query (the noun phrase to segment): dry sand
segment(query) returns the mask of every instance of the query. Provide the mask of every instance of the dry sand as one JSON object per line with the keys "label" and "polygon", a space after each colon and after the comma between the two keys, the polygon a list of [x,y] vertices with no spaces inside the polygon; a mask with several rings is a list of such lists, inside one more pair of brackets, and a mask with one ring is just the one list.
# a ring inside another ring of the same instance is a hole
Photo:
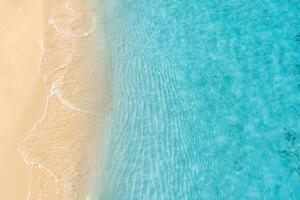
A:
{"label": "dry sand", "polygon": [[[74,24],[67,24],[74,11],[83,13],[87,12],[87,8],[81,8],[82,4],[71,4],[58,7],[53,24],[49,26],[48,19],[53,8],[66,2],[62,0],[48,0],[43,2],[39,0],[16,1],[4,0],[0,6],[0,45],[0,140],[0,199],[9,199],[52,200],[69,200],[86,199],[90,173],[94,157],[95,148],[99,143],[99,134],[103,128],[104,113],[106,112],[108,99],[107,91],[105,51],[93,48],[91,44],[95,41],[94,35],[88,35],[92,25],[90,16],[79,20]],[[37,41],[43,38],[43,57],[40,46]],[[24,159],[24,161],[17,150],[17,146]],[[98,52],[102,55],[97,57]],[[102,57],[98,60],[93,58]],[[39,74],[40,70],[43,78]]]}
{"label": "dry sand", "polygon": [[42,19],[43,13],[43,6],[42,1],[38,0],[17,1],[7,0],[1,0],[0,7],[0,103],[0,199],[7,200],[25,200],[27,195],[29,180],[29,169],[24,163],[16,148],[18,144],[28,133],[34,123],[41,115],[44,107],[46,94],[42,86],[43,82],[39,75],[38,66],[40,55],[40,48],[37,42],[43,31],[43,23]]}

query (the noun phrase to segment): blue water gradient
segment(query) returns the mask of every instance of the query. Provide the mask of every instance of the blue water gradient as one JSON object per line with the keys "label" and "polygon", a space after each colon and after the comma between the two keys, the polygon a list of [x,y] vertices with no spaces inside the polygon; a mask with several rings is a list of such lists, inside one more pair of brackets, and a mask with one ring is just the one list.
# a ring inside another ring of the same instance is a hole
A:
{"label": "blue water gradient", "polygon": [[112,111],[105,139],[105,155],[102,162],[98,188],[95,194],[95,199],[111,200],[189,200],[256,199],[263,200],[290,199],[295,200],[300,199],[300,44],[300,0],[294,0],[122,0],[107,1],[106,10],[107,33],[111,49]]}

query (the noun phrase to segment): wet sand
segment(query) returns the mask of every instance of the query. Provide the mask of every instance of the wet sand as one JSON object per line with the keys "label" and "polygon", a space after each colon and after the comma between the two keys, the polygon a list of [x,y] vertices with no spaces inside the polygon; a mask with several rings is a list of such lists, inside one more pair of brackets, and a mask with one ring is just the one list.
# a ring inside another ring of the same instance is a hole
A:
{"label": "wet sand", "polygon": [[[0,77],[1,111],[0,118],[1,124],[0,141],[3,145],[0,149],[0,184],[1,190],[0,199],[40,199],[59,200],[86,199],[88,191],[91,173],[100,141],[103,128],[104,115],[108,107],[108,103],[105,54],[103,50],[95,48],[95,34],[92,35],[93,21],[86,6],[72,0],[70,5],[60,0],[42,2],[38,1],[31,1],[26,3],[13,3],[7,0],[0,9],[5,11],[2,18],[5,30],[0,32],[0,42],[5,44],[5,54],[1,52],[0,57]],[[18,14],[18,18],[11,16],[14,10]],[[37,41],[41,39],[41,46]],[[19,19],[19,24],[14,23]],[[97,57],[98,52],[102,55]]]}

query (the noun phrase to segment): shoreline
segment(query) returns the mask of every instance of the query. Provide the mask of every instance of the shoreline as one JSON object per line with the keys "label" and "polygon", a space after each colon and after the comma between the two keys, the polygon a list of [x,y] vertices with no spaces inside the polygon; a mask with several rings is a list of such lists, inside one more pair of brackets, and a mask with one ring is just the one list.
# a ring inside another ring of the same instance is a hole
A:
{"label": "shoreline", "polygon": [[[72,21],[72,17],[77,17],[76,9],[82,10],[76,7],[76,3],[72,6],[72,0],[65,3],[51,7],[51,18],[57,14],[58,18],[49,19],[49,26],[46,30],[44,36],[41,49],[40,70],[40,75],[43,79],[44,83],[44,89],[48,94],[44,111],[42,116],[33,126],[31,130],[18,146],[18,150],[22,156],[25,162],[31,169],[29,190],[27,199],[51,198],[56,199],[86,199],[88,195],[88,190],[90,169],[89,165],[93,166],[95,155],[94,149],[99,143],[100,136],[103,129],[103,112],[107,103],[106,90],[107,88],[105,76],[100,74],[100,79],[96,82],[101,84],[104,91],[100,91],[100,97],[94,96],[95,83],[89,81],[89,77],[81,73],[97,66],[92,62],[93,58],[86,59],[84,55],[88,55],[92,47],[92,42],[84,41],[86,37],[90,39],[94,33],[86,34],[90,31],[80,30],[73,30],[72,24],[67,24],[64,22]],[[99,102],[103,104],[98,112],[95,113],[91,111],[99,106]],[[58,167],[59,159],[63,159],[65,163]],[[85,19],[79,18],[79,23],[85,24]],[[66,15],[65,18],[61,18],[61,13]],[[70,35],[65,35],[65,31],[72,34]],[[55,63],[59,65],[52,69]],[[40,186],[41,181],[45,186]],[[43,195],[38,191],[44,191]],[[56,150],[60,153],[56,155]],[[67,62],[59,64],[63,61]],[[50,33],[47,33],[50,28]],[[77,90],[78,87],[82,89]]]}

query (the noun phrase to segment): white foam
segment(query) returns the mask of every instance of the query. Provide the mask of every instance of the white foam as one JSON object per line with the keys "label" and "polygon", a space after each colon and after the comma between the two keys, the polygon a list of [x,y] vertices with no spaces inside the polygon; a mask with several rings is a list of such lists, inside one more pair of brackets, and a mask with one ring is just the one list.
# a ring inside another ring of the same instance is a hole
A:
{"label": "white foam", "polygon": [[[30,182],[27,200],[31,199],[32,171],[33,166],[37,166],[42,169],[49,174],[49,177],[52,177],[58,183],[59,179],[52,170],[48,168],[38,159],[33,160],[29,158],[28,153],[21,150],[21,146],[29,140],[33,136],[38,134],[33,134],[39,124],[43,122],[47,114],[47,111],[49,107],[50,98],[57,97],[62,105],[71,110],[75,112],[79,112],[83,114],[94,116],[101,115],[98,113],[94,113],[88,110],[80,108],[79,106],[73,104],[63,97],[63,95],[60,89],[63,85],[66,72],[66,70],[61,73],[56,79],[56,80],[51,83],[50,87],[47,87],[47,81],[49,80],[49,76],[59,70],[61,70],[69,65],[71,63],[61,63],[61,65],[53,69],[49,74],[45,73],[43,74],[41,68],[39,74],[43,79],[44,83],[44,87],[49,93],[46,99],[46,104],[43,113],[42,117],[35,123],[29,133],[21,142],[17,147],[17,149],[27,166],[31,166]],[[82,14],[77,12],[71,5],[71,1],[64,4],[53,9],[51,16],[49,20],[49,24],[56,30],[56,33],[61,35],[61,37],[66,37],[79,38],[88,36],[92,34],[94,30],[94,19],[93,21],[91,29],[83,31],[81,30],[75,32],[64,28],[64,22],[54,18],[54,15],[56,11],[63,9],[63,12],[68,12],[71,18],[68,18],[66,26],[76,22],[76,20],[83,20]],[[41,52],[39,64],[40,68],[45,57],[45,51],[46,51],[43,40],[40,40]]]}
{"label": "white foam", "polygon": [[[71,6],[71,2],[67,2],[61,6],[54,8],[49,20],[49,22],[58,33],[69,37],[85,37],[90,35],[94,32],[95,26],[95,21],[96,20],[92,19],[91,28],[88,30],[82,30],[72,31],[65,27],[71,27],[71,25],[84,21],[85,15],[84,17],[84,13],[76,12],[76,10]],[[58,15],[60,14],[64,14],[69,16],[69,20],[65,21],[66,20],[61,20],[54,15]]]}

